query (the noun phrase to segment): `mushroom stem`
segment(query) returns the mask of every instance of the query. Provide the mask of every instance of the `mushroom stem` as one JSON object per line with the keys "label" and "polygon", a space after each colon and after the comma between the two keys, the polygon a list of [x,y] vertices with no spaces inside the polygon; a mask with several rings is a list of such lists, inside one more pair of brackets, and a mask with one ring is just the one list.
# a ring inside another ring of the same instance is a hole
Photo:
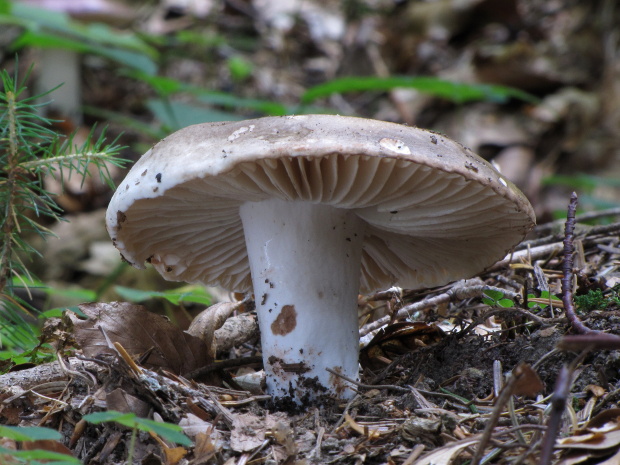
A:
{"label": "mushroom stem", "polygon": [[308,202],[287,202],[276,198],[259,202],[247,202],[240,207],[240,215],[243,223],[261,334],[264,365],[267,379],[267,390],[276,399],[289,398],[299,404],[312,401],[321,394],[329,394],[344,398],[351,397],[353,393],[341,379],[325,370],[330,368],[348,377],[356,379],[358,375],[358,344],[357,297],[359,288],[364,222],[351,211]]}

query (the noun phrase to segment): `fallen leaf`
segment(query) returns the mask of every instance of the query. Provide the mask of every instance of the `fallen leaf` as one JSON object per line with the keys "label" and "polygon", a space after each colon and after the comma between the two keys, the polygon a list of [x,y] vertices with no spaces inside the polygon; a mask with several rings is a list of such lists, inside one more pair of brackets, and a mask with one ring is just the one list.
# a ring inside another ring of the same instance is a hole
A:
{"label": "fallen leaf", "polygon": [[182,331],[163,316],[151,313],[141,306],[123,302],[91,303],[79,305],[80,310],[89,317],[85,320],[80,320],[76,314],[68,312],[74,326],[75,338],[85,356],[93,358],[103,353],[114,354],[114,349],[110,348],[104,336],[103,330],[111,341],[120,343],[131,356],[138,357],[148,352],[148,356],[141,364],[147,368],[168,370],[176,374],[184,374],[209,364],[214,360],[209,357],[207,348],[202,340]]}
{"label": "fallen leaf", "polygon": [[[195,439],[194,458],[192,462],[196,465],[205,464],[217,453],[219,448],[213,439],[214,433],[213,434],[214,429],[212,426],[209,431],[197,434]],[[217,437],[217,432],[215,432],[215,437]]]}
{"label": "fallen leaf", "polygon": [[183,430],[184,434],[191,438],[195,438],[199,434],[212,432],[213,428],[213,424],[202,419],[195,415],[188,413],[187,416],[180,420],[179,425]]}
{"label": "fallen leaf", "polygon": [[234,416],[230,440],[231,449],[237,452],[246,452],[254,449],[260,446],[265,439],[265,434],[267,427],[265,419],[249,413],[244,414],[239,414]]}
{"label": "fallen leaf", "polygon": [[614,408],[600,413],[589,421],[587,425],[571,436],[559,439],[555,446],[562,449],[574,449],[597,450],[601,451],[620,446],[620,409]]}
{"label": "fallen leaf", "polygon": [[514,369],[513,375],[517,377],[513,393],[517,395],[534,396],[544,389],[544,385],[535,370],[533,370],[531,366],[525,363],[521,363]]}
{"label": "fallen leaf", "polygon": [[196,316],[186,332],[191,335],[200,338],[205,344],[209,352],[209,356],[215,360],[216,350],[215,331],[222,326],[235,309],[239,309],[244,304],[241,302],[220,302],[209,307]]}
{"label": "fallen leaf", "polygon": [[73,456],[72,451],[64,445],[58,441],[54,440],[38,440],[34,441],[26,441],[22,442],[21,448],[24,450],[44,450],[57,453]]}
{"label": "fallen leaf", "polygon": [[121,388],[118,388],[106,394],[106,408],[109,410],[113,410],[125,413],[134,413],[139,417],[148,418],[151,406],[140,399],[129,394]]}
{"label": "fallen leaf", "polygon": [[269,413],[264,416],[260,416],[249,413],[234,415],[230,441],[231,449],[237,452],[245,452],[253,450],[264,442],[267,431],[273,432],[274,428],[279,421],[287,422],[286,414],[280,413]]}
{"label": "fallen leaf", "polygon": [[478,443],[479,441],[479,435],[465,440],[452,442],[442,447],[436,449],[430,453],[425,455],[416,461],[413,465],[448,465],[454,456],[461,452],[465,448]]}

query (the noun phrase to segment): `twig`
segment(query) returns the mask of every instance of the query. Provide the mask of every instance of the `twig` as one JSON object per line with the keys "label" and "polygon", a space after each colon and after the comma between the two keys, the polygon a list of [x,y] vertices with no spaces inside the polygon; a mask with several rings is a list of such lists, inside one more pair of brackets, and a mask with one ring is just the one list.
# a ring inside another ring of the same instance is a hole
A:
{"label": "twig", "polygon": [[483,314],[479,317],[475,319],[464,329],[455,336],[458,338],[462,338],[468,334],[472,330],[479,325],[492,316],[499,315],[508,315],[516,313],[520,316],[523,316],[544,327],[550,326],[554,324],[562,323],[566,323],[566,318],[542,318],[525,309],[514,307],[508,307],[504,308],[494,308],[490,311]]}
{"label": "twig", "polygon": [[485,449],[489,443],[493,434],[493,430],[498,421],[505,406],[512,395],[516,387],[518,382],[523,375],[523,372],[520,365],[513,370],[511,377],[510,376],[496,401],[495,406],[486,425],[484,432],[481,435],[474,454],[471,461],[471,465],[479,465],[484,453]]}
{"label": "twig", "polygon": [[360,398],[359,394],[356,394],[353,398],[348,401],[344,409],[344,410],[339,419],[336,423],[331,429],[330,434],[332,434],[339,429],[344,422],[345,420],[345,416],[348,415],[349,410],[350,410],[352,405]]}
{"label": "twig", "polygon": [[194,379],[199,378],[209,373],[216,371],[234,368],[244,367],[257,364],[263,364],[262,356],[251,356],[235,359],[229,359],[218,361],[206,366],[197,369],[183,375],[186,379]]}
{"label": "twig", "polygon": [[[605,217],[614,216],[620,216],[620,208],[612,208],[610,209],[584,213],[577,216],[576,217],[577,222],[582,222]],[[550,222],[537,226],[534,231],[539,234],[549,231],[556,227],[560,225],[562,220],[558,220]]]}
{"label": "twig", "polygon": [[424,450],[425,446],[422,444],[417,444],[413,449],[409,456],[405,460],[402,465],[412,465],[422,453]]}
{"label": "twig", "polygon": [[486,271],[491,272],[501,270],[513,263],[520,263],[524,260],[529,259],[534,260],[559,254],[563,250],[563,246],[561,242],[557,242],[555,243],[547,244],[516,251],[516,252],[497,262]]}
{"label": "twig", "polygon": [[353,384],[358,387],[364,389],[389,389],[401,392],[406,392],[408,393],[412,391],[408,388],[404,388],[399,386],[393,385],[380,385],[364,384],[354,380],[341,374],[336,371],[329,368],[325,369],[332,374],[337,376],[343,379],[348,382]]}
{"label": "twig", "polygon": [[579,351],[587,349],[596,350],[616,350],[620,349],[620,338],[616,335],[591,331],[589,333],[585,334],[569,336],[564,336],[557,345],[558,348],[562,350],[573,351]]}
{"label": "twig", "polygon": [[565,228],[563,272],[563,276],[561,281],[562,287],[562,299],[566,316],[571,324],[572,327],[578,334],[595,333],[599,332],[587,328],[580,320],[576,314],[573,302],[573,285],[574,275],[573,271],[574,259],[574,238],[575,216],[578,200],[577,194],[573,191],[569,203]]}
{"label": "twig", "polygon": [[555,389],[551,401],[551,413],[547,425],[547,429],[544,435],[542,443],[539,465],[547,465],[550,463],[553,453],[556,439],[571,384],[571,378],[569,369],[564,365],[557,377]]}
{"label": "twig", "polygon": [[[401,308],[396,314],[396,318],[404,318],[408,317],[413,313],[427,309],[456,300],[464,300],[479,297],[487,290],[499,291],[508,298],[515,299],[521,299],[521,294],[508,290],[483,284],[481,280],[464,280],[456,283],[448,290],[444,293],[426,299],[422,301],[411,303]],[[368,335],[373,332],[390,323],[391,316],[386,316],[366,325],[359,330],[360,337]],[[361,340],[362,346],[364,345],[364,340]]]}
{"label": "twig", "polygon": [[573,380],[573,374],[579,365],[581,365],[590,351],[585,349],[571,362],[569,366],[563,366],[558,374],[553,394],[551,398],[551,412],[547,424],[547,429],[542,440],[540,460],[538,465],[548,465],[551,460],[555,446],[555,442],[566,405]]}

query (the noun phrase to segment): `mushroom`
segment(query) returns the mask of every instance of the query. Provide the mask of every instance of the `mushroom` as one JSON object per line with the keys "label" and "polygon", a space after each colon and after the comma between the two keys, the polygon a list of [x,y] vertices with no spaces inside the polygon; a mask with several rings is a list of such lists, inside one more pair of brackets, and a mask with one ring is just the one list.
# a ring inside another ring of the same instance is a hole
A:
{"label": "mushroom", "polygon": [[439,134],[397,124],[359,118],[324,115],[302,115],[194,125],[180,130],[158,143],[137,162],[114,194],[107,212],[107,227],[115,245],[128,262],[141,269],[148,261],[168,280],[202,283],[244,293],[254,289],[268,392],[276,399],[302,403],[316,401],[323,394],[348,398],[353,394],[341,377],[358,378],[357,291],[368,292],[396,284],[408,288],[432,287],[471,276],[494,264],[527,234],[536,221],[532,207],[523,194],[489,164],[468,149]]}

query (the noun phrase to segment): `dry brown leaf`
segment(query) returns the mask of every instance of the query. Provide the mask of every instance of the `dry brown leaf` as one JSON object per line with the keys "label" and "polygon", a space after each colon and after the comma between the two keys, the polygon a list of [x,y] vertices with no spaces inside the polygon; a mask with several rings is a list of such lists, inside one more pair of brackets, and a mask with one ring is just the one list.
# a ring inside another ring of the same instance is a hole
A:
{"label": "dry brown leaf", "polygon": [[297,454],[297,447],[295,442],[294,433],[289,423],[282,421],[278,421],[274,426],[271,431],[273,437],[277,443],[283,446],[287,458],[293,456]]}
{"label": "dry brown leaf", "polygon": [[147,418],[149,414],[151,406],[140,399],[129,394],[121,388],[118,388],[106,394],[106,405],[108,410],[113,410],[125,413],[135,413],[138,417]]}
{"label": "dry brown leaf", "polygon": [[179,422],[179,426],[183,429],[183,433],[189,437],[193,439],[199,434],[210,433],[213,431],[213,427],[212,423],[206,421],[191,413],[189,413]]}
{"label": "dry brown leaf", "polygon": [[381,422],[369,423],[359,423],[354,420],[349,414],[345,413],[344,416],[347,425],[358,434],[365,436],[370,439],[376,439],[383,435],[391,433],[395,429],[394,426],[389,426],[386,428]]}
{"label": "dry brown leaf", "polygon": [[535,370],[533,370],[529,364],[522,363],[516,367],[513,374],[518,377],[515,384],[513,394],[517,395],[534,396],[544,389],[544,385]]}
{"label": "dry brown leaf", "polygon": [[577,432],[577,434],[564,438],[558,440],[556,446],[562,449],[576,449],[597,450],[602,451],[620,446],[620,409],[615,408],[602,412],[596,416],[582,429]]}
{"label": "dry brown leaf", "polygon": [[619,424],[620,414],[620,408],[612,408],[601,412],[594,417],[587,423],[586,428],[599,428],[606,424],[611,423]]}
{"label": "dry brown leaf", "polygon": [[69,448],[58,441],[52,440],[38,440],[34,441],[26,441],[22,442],[21,448],[24,450],[44,450],[57,453],[73,456],[72,452]]}
{"label": "dry brown leaf", "polygon": [[575,465],[587,461],[603,457],[608,456],[608,454],[601,451],[591,450],[571,450],[571,453],[567,454],[566,456],[561,458],[557,465]]}
{"label": "dry brown leaf", "polygon": [[148,352],[148,357],[141,364],[150,368],[168,370],[176,374],[184,374],[205,366],[214,360],[208,356],[207,348],[202,340],[182,331],[163,316],[148,312],[144,307],[123,302],[91,303],[79,305],[80,310],[88,316],[88,320],[81,320],[75,314],[68,312],[74,326],[75,338],[85,356],[93,358],[102,353],[115,354],[114,349],[110,348],[104,336],[103,330],[111,341],[120,343],[131,356],[138,357]]}
{"label": "dry brown leaf", "polygon": [[244,304],[241,302],[221,302],[211,306],[203,311],[195,317],[187,331],[188,334],[200,338],[205,344],[208,349],[209,356],[215,360],[216,350],[215,331],[221,327],[234,310],[238,309]]}
{"label": "dry brown leaf", "polygon": [[241,313],[227,319],[221,327],[215,331],[214,335],[216,351],[220,353],[225,353],[238,346],[244,343],[258,340],[260,336],[257,320],[255,315],[250,313]]}
{"label": "dry brown leaf", "polygon": [[442,447],[436,449],[430,453],[425,455],[416,461],[413,465],[448,465],[454,456],[461,452],[465,448],[475,444],[479,442],[479,435],[465,440],[452,442]]}
{"label": "dry brown leaf", "polygon": [[618,450],[617,452],[610,457],[603,461],[598,463],[598,465],[620,465],[620,450]]}
{"label": "dry brown leaf", "polygon": [[166,459],[166,465],[176,465],[184,458],[188,451],[183,447],[178,447],[170,448],[164,447],[164,451]]}
{"label": "dry brown leaf", "polygon": [[195,440],[194,456],[193,463],[196,465],[205,464],[218,452],[218,448],[213,440],[213,428],[212,426],[208,432],[197,433]]}
{"label": "dry brown leaf", "polygon": [[250,451],[260,446],[265,439],[265,435],[267,428],[265,419],[249,413],[235,415],[233,419],[233,424],[230,441],[231,449],[237,452],[245,452]]}
{"label": "dry brown leaf", "polygon": [[231,449],[237,452],[245,452],[253,450],[257,447],[261,446],[265,439],[267,430],[272,433],[274,428],[278,422],[287,422],[287,415],[279,411],[274,413],[268,413],[264,416],[260,416],[249,413],[234,415],[230,441]]}
{"label": "dry brown leaf", "polygon": [[590,384],[586,386],[585,390],[590,392],[591,393],[596,397],[602,397],[606,392],[606,391],[603,387],[596,385]]}

